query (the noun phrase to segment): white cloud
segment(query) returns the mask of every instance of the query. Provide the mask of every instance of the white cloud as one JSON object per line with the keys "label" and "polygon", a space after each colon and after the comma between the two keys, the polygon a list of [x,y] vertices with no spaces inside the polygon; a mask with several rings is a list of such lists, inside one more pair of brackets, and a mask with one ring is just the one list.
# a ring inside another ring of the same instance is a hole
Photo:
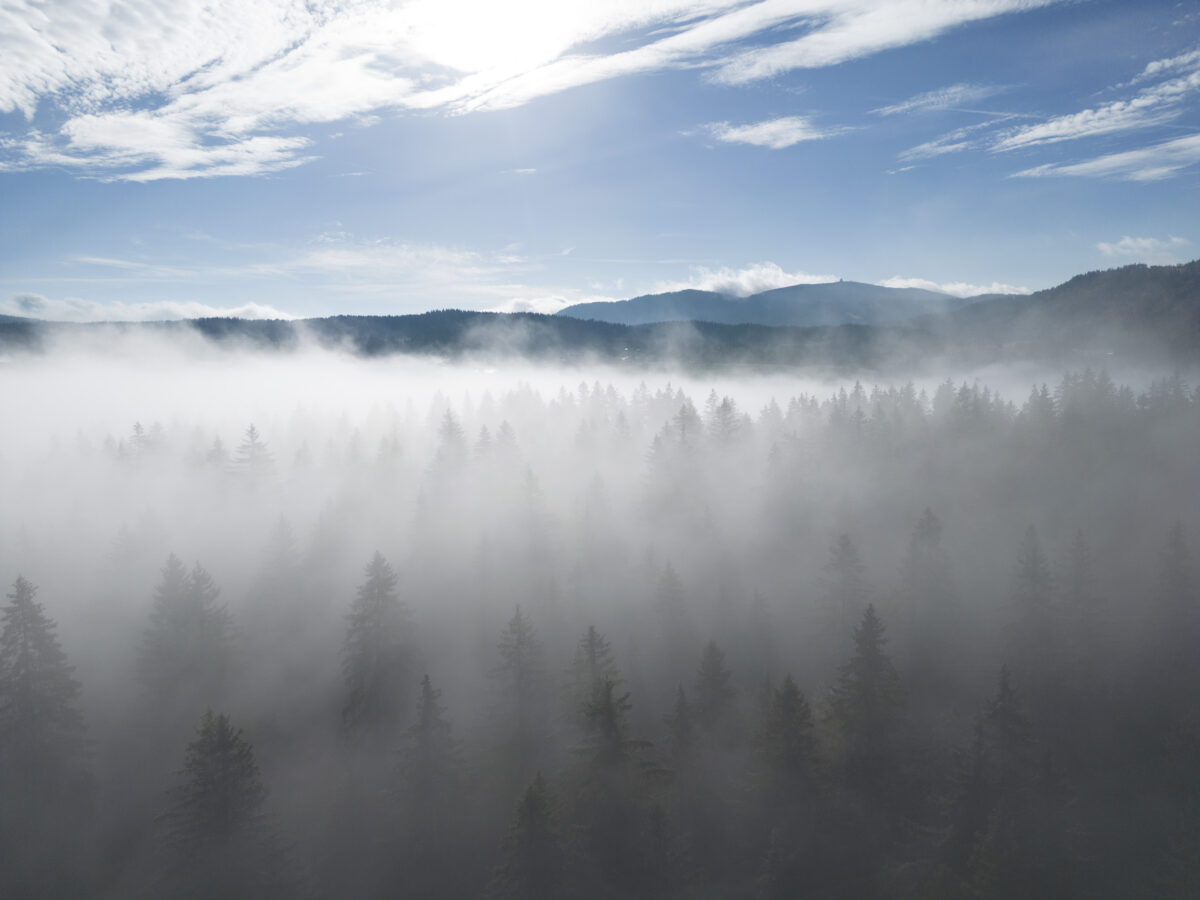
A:
{"label": "white cloud", "polygon": [[691,289],[705,290],[737,296],[746,296],[766,290],[798,284],[828,283],[838,280],[837,276],[784,271],[778,264],[771,262],[760,262],[738,269],[724,267],[717,269],[698,267],[693,269],[689,278],[682,281],[659,281],[652,290],[657,293]]}
{"label": "white cloud", "polygon": [[1188,95],[1200,89],[1200,70],[1145,89],[1130,99],[1111,102],[1095,108],[1053,118],[1045,122],[1019,128],[999,138],[993,145],[993,150],[1004,151],[1158,125],[1176,118],[1182,111],[1182,104]]}
{"label": "white cloud", "polygon": [[[369,124],[383,114],[423,109],[451,114],[515,106],[577,85],[669,67],[708,67],[720,80],[744,82],[794,68],[828,65],[930,38],[967,22],[1042,5],[1052,0],[757,0],[609,0],[594,4],[556,0],[414,0],[405,4],[367,0],[313,3],[302,0],[125,0],[63,0],[49,8],[40,0],[10,0],[0,10],[0,110],[23,113],[29,125],[0,141],[0,168],[11,170],[53,166],[108,179],[135,180],[266,174],[302,164],[319,151],[308,125],[346,121]],[[598,40],[617,37],[620,49],[602,53]],[[748,39],[760,42],[750,51],[735,48]]]}
{"label": "white cloud", "polygon": [[904,151],[898,154],[898,159],[904,162],[926,159],[974,148],[979,145],[977,140],[969,137],[980,128],[986,126],[977,125],[955,130]]}
{"label": "white cloud", "polygon": [[537,313],[551,315],[568,306],[580,303],[597,302],[614,302],[622,298],[617,298],[599,295],[587,296],[566,296],[560,294],[543,296],[532,296],[512,297],[494,306],[489,307],[488,311],[509,313],[518,312]]}
{"label": "white cloud", "polygon": [[1151,237],[1140,237],[1124,236],[1115,243],[1099,242],[1096,246],[1105,256],[1125,258],[1154,264],[1172,264],[1180,261],[1178,252],[1191,243],[1182,237],[1170,236],[1165,240]]}
{"label": "white cloud", "polygon": [[1034,177],[1065,176],[1111,178],[1136,181],[1154,181],[1172,177],[1200,162],[1200,132],[1139,149],[1109,154],[1076,163],[1064,164],[1044,164],[1014,173],[1012,177]]}
{"label": "white cloud", "polygon": [[704,127],[718,140],[731,143],[742,143],[774,149],[781,149],[803,142],[823,139],[843,133],[846,129],[842,128],[822,129],[815,126],[804,116],[788,116],[746,125],[733,126],[726,122],[712,123]]}
{"label": "white cloud", "polygon": [[198,302],[178,301],[156,301],[135,303],[113,302],[105,303],[75,298],[49,298],[36,294],[18,294],[5,301],[0,301],[0,313],[56,321],[80,322],[115,321],[155,321],[218,317],[235,317],[251,319],[289,319],[293,317],[270,306],[254,303],[228,307],[218,307]]}
{"label": "white cloud", "polygon": [[1146,66],[1140,74],[1133,79],[1133,83],[1149,80],[1176,72],[1200,67],[1200,48],[1169,58],[1153,61]]}
{"label": "white cloud", "polygon": [[944,110],[979,101],[1000,93],[1002,89],[994,86],[961,83],[916,95],[902,102],[873,110],[874,113],[885,116],[917,112],[928,112]]}
{"label": "white cloud", "polygon": [[994,282],[989,285],[978,285],[962,282],[939,283],[926,279],[895,276],[878,283],[882,286],[896,288],[916,288],[943,293],[958,297],[969,297],[987,294],[1029,294],[1030,288]]}
{"label": "white cloud", "polygon": [[889,0],[879,3],[844,0],[840,2],[797,3],[811,29],[800,38],[741,51],[723,63],[714,76],[720,81],[737,84],[772,77],[794,69],[826,67],[886,50],[932,39],[958,26],[1008,13],[1048,5],[1055,0]]}

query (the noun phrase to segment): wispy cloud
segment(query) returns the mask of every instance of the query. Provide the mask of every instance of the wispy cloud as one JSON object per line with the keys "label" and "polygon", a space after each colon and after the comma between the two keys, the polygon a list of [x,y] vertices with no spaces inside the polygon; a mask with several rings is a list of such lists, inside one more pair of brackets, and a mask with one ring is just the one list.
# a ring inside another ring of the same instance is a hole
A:
{"label": "wispy cloud", "polygon": [[844,128],[821,128],[814,125],[808,118],[801,116],[787,116],[755,123],[735,126],[725,122],[712,123],[704,127],[711,135],[722,142],[747,144],[775,149],[783,149],[802,142],[820,140],[841,134],[848,130]]}
{"label": "wispy cloud", "polygon": [[1099,242],[1096,246],[1105,256],[1122,258],[1157,264],[1168,264],[1180,262],[1179,252],[1190,244],[1189,240],[1176,236],[1169,236],[1166,240],[1152,237],[1133,237],[1128,235],[1115,242]]}
{"label": "wispy cloud", "polygon": [[0,167],[8,170],[55,166],[95,177],[131,181],[267,174],[302,164],[320,153],[311,126],[342,121],[370,124],[385,115],[417,109],[452,114],[511,107],[582,84],[671,67],[706,67],[717,80],[743,83],[793,69],[831,65],[930,38],[968,22],[1043,5],[1053,0],[892,0],[888,4],[847,0],[610,0],[596,4],[532,0],[418,0],[403,4],[352,0],[330,5],[295,0],[151,0],[114,9],[105,0],[78,0],[67,14],[50,15],[35,0],[17,0],[0,13],[0,111],[23,113],[29,126],[0,141]]}
{"label": "wispy cloud", "polygon": [[961,83],[919,94],[899,103],[875,109],[871,111],[882,116],[940,111],[971,104],[996,95],[1004,89],[1002,87]]}
{"label": "wispy cloud", "polygon": [[77,298],[50,298],[37,294],[18,294],[6,300],[0,300],[0,313],[56,321],[83,322],[112,321],[157,321],[214,317],[236,317],[252,319],[289,319],[293,317],[270,306],[254,303],[222,307],[197,302],[159,301],[136,303],[113,302],[105,303]]}
{"label": "wispy cloud", "polygon": [[1098,107],[1056,117],[1044,122],[1019,128],[999,138],[993,145],[993,150],[1004,151],[1159,125],[1176,118],[1183,111],[1183,103],[1188,95],[1200,89],[1200,70],[1145,89],[1130,99],[1111,102]]}
{"label": "wispy cloud", "polygon": [[992,281],[991,285],[979,285],[962,282],[949,282],[941,283],[926,279],[895,276],[878,283],[882,286],[896,288],[916,288],[939,292],[959,297],[969,297],[987,294],[1026,294],[1030,292],[1030,288]]}
{"label": "wispy cloud", "polygon": [[1200,132],[1143,148],[1110,154],[1075,163],[1050,163],[1033,167],[1014,173],[1012,177],[1038,177],[1061,176],[1091,177],[1138,181],[1154,181],[1172,177],[1200,162]]}
{"label": "wispy cloud", "polygon": [[726,267],[716,268],[694,267],[688,279],[680,281],[659,281],[653,288],[654,292],[665,292],[692,289],[706,290],[737,296],[746,296],[766,290],[798,284],[826,283],[838,280],[836,276],[786,271],[776,263],[767,261],[753,264],[737,269]]}
{"label": "wispy cloud", "polygon": [[1129,83],[1135,83],[1157,78],[1177,72],[1193,69],[1200,67],[1200,47],[1193,50],[1173,57],[1152,61]]}
{"label": "wispy cloud", "polygon": [[792,70],[827,67],[886,50],[932,39],[958,26],[1008,13],[1049,5],[1054,0],[890,0],[884,3],[850,2],[795,4],[807,8],[808,31],[802,37],[741,51],[722,63],[715,73],[716,80],[737,84],[776,76]]}

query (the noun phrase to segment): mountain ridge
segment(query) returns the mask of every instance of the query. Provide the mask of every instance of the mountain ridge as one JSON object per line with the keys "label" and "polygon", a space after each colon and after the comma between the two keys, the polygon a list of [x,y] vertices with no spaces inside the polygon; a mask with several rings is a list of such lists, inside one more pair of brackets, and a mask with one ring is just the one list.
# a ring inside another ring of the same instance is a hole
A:
{"label": "mountain ridge", "polygon": [[919,288],[896,288],[860,282],[842,281],[790,285],[758,292],[743,297],[726,293],[693,289],[643,295],[619,301],[595,301],[571,305],[557,312],[558,316],[631,325],[639,325],[673,321],[700,321],[732,325],[748,324],[804,326],[832,326],[846,324],[880,324],[901,321],[923,315],[945,313],[969,304],[973,300]]}
{"label": "mountain ridge", "polygon": [[987,297],[944,314],[927,315],[899,323],[799,327],[685,321],[631,325],[541,314],[438,310],[414,315],[329,317],[300,320],[255,320],[219,318],[143,323],[58,323],[12,317],[0,320],[0,348],[12,352],[51,351],[57,341],[78,338],[103,346],[124,335],[195,336],[215,346],[289,352],[307,345],[346,349],[360,356],[408,354],[455,358],[523,358],[540,362],[573,363],[589,360],[645,366],[791,368],[814,367],[844,371],[892,367],[927,368],[937,362],[972,365],[1035,359],[1060,364],[1094,364],[1116,359],[1200,365],[1200,260],[1175,266],[1136,265],[1079,275],[1058,286],[1031,294]]}

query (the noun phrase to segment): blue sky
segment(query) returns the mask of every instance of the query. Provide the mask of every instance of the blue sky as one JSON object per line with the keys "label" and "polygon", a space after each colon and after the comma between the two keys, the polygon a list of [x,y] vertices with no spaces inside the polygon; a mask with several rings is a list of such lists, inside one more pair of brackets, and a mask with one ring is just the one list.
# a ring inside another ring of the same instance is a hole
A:
{"label": "blue sky", "polygon": [[64,319],[153,318],[221,314],[297,316],[417,312],[442,307],[552,311],[568,303],[692,286],[744,293],[791,283],[841,278],[969,293],[1040,289],[1084,271],[1135,262],[1170,263],[1200,257],[1200,7],[1194,2],[1020,0],[594,0],[419,0],[415,2],[104,2],[15,0],[0,14],[0,312]]}

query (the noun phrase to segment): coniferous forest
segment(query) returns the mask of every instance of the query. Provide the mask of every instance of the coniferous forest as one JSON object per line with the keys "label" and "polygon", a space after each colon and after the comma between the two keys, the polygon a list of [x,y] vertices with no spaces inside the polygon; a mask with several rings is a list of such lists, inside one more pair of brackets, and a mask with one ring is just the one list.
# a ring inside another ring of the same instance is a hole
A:
{"label": "coniferous forest", "polygon": [[94,359],[22,361],[30,392],[0,399],[0,570],[6,582],[0,643],[0,896],[7,898],[787,898],[1200,897],[1200,600],[1193,561],[1200,496],[1200,389],[1181,374],[995,371],[950,380],[869,384],[782,377],[671,381],[663,374],[443,370],[327,356],[307,382],[285,361],[194,359],[186,375],[151,354],[96,375]]}

